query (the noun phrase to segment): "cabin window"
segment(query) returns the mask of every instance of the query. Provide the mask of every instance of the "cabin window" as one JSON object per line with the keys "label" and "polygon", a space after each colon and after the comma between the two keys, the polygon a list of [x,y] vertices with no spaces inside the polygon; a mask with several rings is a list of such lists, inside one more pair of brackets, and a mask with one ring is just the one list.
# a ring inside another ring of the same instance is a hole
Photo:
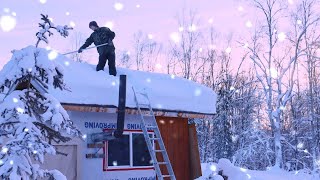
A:
{"label": "cabin window", "polygon": [[[152,166],[152,160],[149,153],[145,139],[143,134],[139,133],[133,133],[132,135],[133,153],[133,166]],[[152,135],[150,134],[149,136],[151,137]]]}
{"label": "cabin window", "polygon": [[130,156],[129,139],[130,139],[129,135],[123,135],[122,137],[108,142],[108,166],[129,166],[130,164]]}
{"label": "cabin window", "polygon": [[[153,166],[151,158],[142,132],[124,132],[124,134],[121,138],[113,140],[107,142],[107,157],[106,155],[107,163],[109,168],[117,168],[144,167],[149,166],[147,167]],[[153,138],[153,133],[150,133],[149,136]]]}

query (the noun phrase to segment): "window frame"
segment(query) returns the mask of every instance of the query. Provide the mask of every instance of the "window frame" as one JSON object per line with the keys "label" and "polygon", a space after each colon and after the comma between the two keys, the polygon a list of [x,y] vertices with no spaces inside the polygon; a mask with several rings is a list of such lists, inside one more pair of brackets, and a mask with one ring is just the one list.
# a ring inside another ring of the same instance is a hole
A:
{"label": "window frame", "polygon": [[[143,134],[143,131],[141,130],[124,130],[123,133],[125,135],[129,135],[129,159],[129,165],[117,166],[109,166],[108,163],[108,155],[107,157],[108,151],[108,141],[104,142],[104,146],[103,151],[105,155],[105,156],[103,159],[103,171],[116,171],[135,170],[154,170],[154,166],[153,165],[147,166],[133,166],[133,137],[132,139],[133,134]],[[151,134],[153,138],[154,136],[154,131],[152,130],[148,130],[148,134],[150,135]],[[153,141],[153,149],[155,149],[155,144]],[[112,129],[106,129],[103,131],[108,131]]]}

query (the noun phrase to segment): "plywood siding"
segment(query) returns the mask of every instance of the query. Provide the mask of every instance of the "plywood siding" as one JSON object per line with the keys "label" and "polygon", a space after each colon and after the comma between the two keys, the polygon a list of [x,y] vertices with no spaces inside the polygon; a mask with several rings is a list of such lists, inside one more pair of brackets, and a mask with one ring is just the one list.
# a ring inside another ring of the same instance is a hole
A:
{"label": "plywood siding", "polygon": [[[186,180],[190,179],[190,164],[189,160],[190,156],[189,147],[189,139],[188,118],[158,117],[157,118],[158,125],[167,151],[176,176],[176,180]],[[163,167],[161,172],[166,173],[166,172]]]}

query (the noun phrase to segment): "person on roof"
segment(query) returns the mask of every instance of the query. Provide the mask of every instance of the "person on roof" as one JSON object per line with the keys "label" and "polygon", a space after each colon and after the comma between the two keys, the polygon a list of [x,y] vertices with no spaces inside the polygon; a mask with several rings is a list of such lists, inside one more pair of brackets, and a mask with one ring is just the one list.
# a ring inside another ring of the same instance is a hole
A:
{"label": "person on roof", "polygon": [[117,72],[116,73],[115,60],[115,47],[112,41],[115,37],[115,33],[108,28],[106,27],[99,27],[97,23],[98,22],[92,21],[89,24],[89,28],[94,31],[86,41],[80,48],[77,53],[80,53],[85,49],[91,45],[93,42],[96,46],[101,45],[107,43],[107,45],[104,45],[96,48],[99,54],[99,61],[96,67],[96,71],[104,70],[105,64],[106,66],[106,62],[108,59],[109,73],[111,75],[116,76]]}

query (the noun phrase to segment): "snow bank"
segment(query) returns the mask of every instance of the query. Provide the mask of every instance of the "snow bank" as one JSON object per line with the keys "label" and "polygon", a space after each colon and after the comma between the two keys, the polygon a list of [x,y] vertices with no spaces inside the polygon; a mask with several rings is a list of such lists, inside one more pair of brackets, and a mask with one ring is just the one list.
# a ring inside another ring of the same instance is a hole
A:
{"label": "snow bank", "polygon": [[108,66],[106,65],[105,71],[95,72],[95,65],[91,65],[87,63],[81,63],[75,62],[62,55],[58,55],[55,61],[59,64],[64,67],[64,80],[70,91],[65,91],[63,92],[57,89],[51,88],[49,92],[51,94],[63,103],[95,105],[105,105],[118,106],[118,99],[119,75],[123,74],[127,75],[127,93],[126,106],[131,108],[136,107],[133,94],[132,87],[141,92],[147,92],[151,101],[152,107],[156,109],[187,112],[214,114],[216,110],[215,104],[216,102],[216,95],[211,89],[192,81],[171,75],[138,71],[121,68],[117,68],[117,77],[110,76],[108,72]]}
{"label": "snow bank", "polygon": [[320,176],[316,177],[306,173],[302,171],[290,172],[285,171],[281,169],[271,168],[270,170],[264,171],[256,171],[238,167],[234,166],[229,160],[225,159],[220,159],[218,164],[212,163],[205,163],[201,164],[203,177],[197,178],[197,180],[222,180],[223,178],[222,176],[218,175],[220,170],[221,172],[222,170],[222,174],[228,177],[228,180],[320,180]]}

